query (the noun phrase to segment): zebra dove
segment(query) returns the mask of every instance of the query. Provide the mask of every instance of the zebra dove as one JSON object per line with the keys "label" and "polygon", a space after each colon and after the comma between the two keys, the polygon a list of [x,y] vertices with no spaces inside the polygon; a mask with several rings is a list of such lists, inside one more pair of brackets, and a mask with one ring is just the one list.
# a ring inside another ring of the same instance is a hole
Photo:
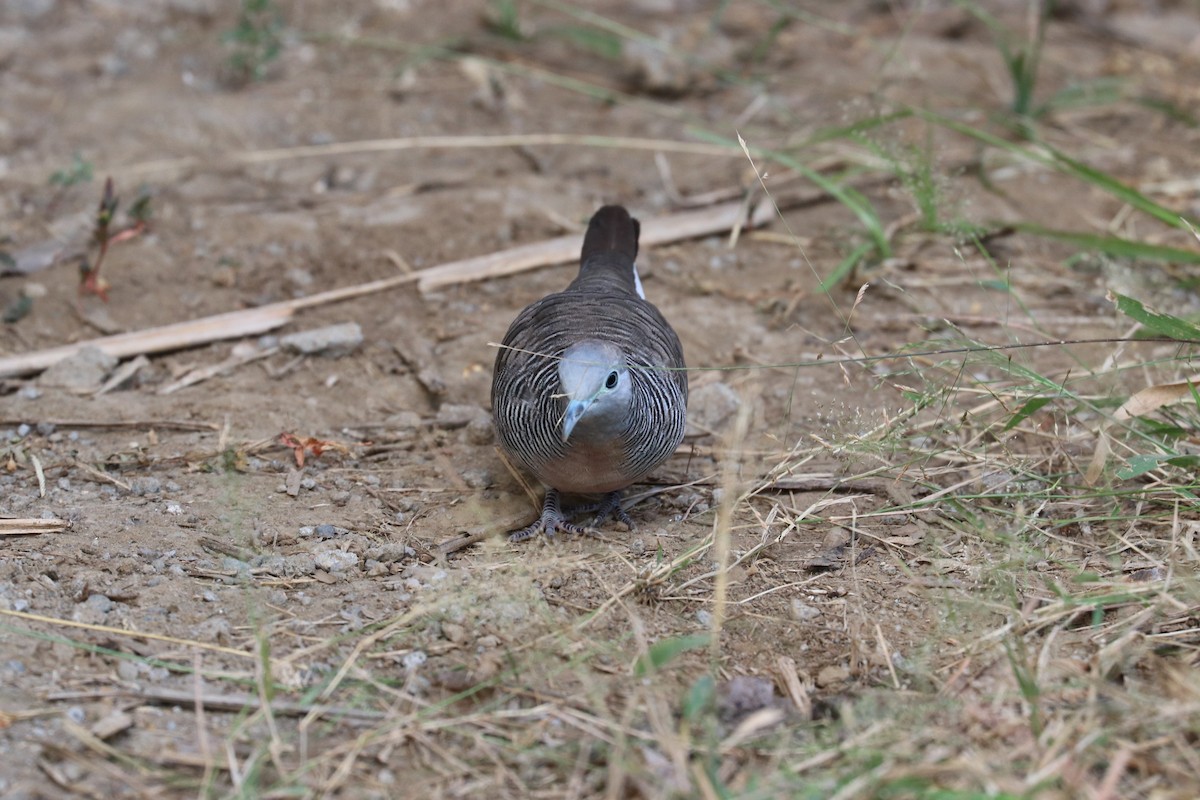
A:
{"label": "zebra dove", "polygon": [[620,506],[621,491],[644,477],[673,453],[684,436],[688,387],[682,348],[677,335],[658,309],[645,299],[635,263],[640,225],[622,206],[604,206],[593,217],[585,234],[578,277],[563,291],[548,295],[525,308],[511,324],[496,359],[491,395],[496,434],[502,449],[515,463],[548,486],[541,516],[535,523],[510,535],[514,542],[541,534],[553,537],[557,529],[580,534],[587,529],[568,521],[560,505],[560,494],[605,495],[597,506],[594,527],[613,515],[632,530],[635,524]]}

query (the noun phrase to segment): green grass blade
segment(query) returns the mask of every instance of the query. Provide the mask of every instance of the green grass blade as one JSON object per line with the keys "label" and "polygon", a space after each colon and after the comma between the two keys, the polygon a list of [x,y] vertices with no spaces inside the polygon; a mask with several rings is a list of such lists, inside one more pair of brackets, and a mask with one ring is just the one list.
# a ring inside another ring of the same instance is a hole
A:
{"label": "green grass blade", "polygon": [[1149,331],[1157,335],[1188,342],[1200,342],[1200,328],[1178,317],[1161,313],[1145,307],[1140,301],[1121,294],[1115,294],[1117,310],[1124,315],[1140,323]]}
{"label": "green grass blade", "polygon": [[[1185,228],[1185,218],[1180,214],[1157,203],[1131,187],[1102,172],[1047,146],[1042,151],[1025,147],[941,114],[921,109],[914,109],[913,113],[920,118],[983,143],[1009,152],[1016,156],[1050,166],[1061,172],[1083,180],[1109,193],[1118,199],[1175,228]],[[1200,224],[1188,219],[1193,224]]]}
{"label": "green grass blade", "polygon": [[1008,431],[1015,427],[1034,413],[1052,401],[1053,398],[1047,397],[1034,397],[1025,402],[1022,406],[1002,428],[1003,431]]}
{"label": "green grass blade", "polygon": [[875,245],[870,242],[864,242],[857,247],[841,260],[831,273],[822,281],[818,288],[820,292],[826,293],[841,283],[870,252],[874,249]]}
{"label": "green grass blade", "polygon": [[[747,143],[746,148],[755,156],[782,165],[799,173],[853,212],[866,229],[878,257],[883,258],[891,257],[890,245],[881,219],[867,198],[855,190],[810,168],[791,155],[774,150],[752,147]],[[736,141],[710,133],[702,137],[698,131],[697,136],[710,143],[740,147]]]}
{"label": "green grass blade", "polygon": [[1179,228],[1185,227],[1181,219],[1182,215],[1157,203],[1136,190],[1122,183],[1109,175],[1068,156],[1055,149],[1047,147],[1047,151],[1051,154],[1054,163],[1064,171],[1098,187],[1124,202],[1172,227]]}
{"label": "green grass blade", "polygon": [[1100,252],[1117,257],[1188,264],[1200,264],[1200,252],[1134,241],[1117,237],[1052,229],[1032,223],[1016,223],[1013,227],[1020,232],[1064,242],[1074,245],[1082,249]]}
{"label": "green grass blade", "polygon": [[705,648],[709,645],[712,637],[707,633],[670,637],[659,641],[649,646],[647,653],[637,660],[634,670],[635,676],[641,677],[659,670],[681,654],[688,651]]}

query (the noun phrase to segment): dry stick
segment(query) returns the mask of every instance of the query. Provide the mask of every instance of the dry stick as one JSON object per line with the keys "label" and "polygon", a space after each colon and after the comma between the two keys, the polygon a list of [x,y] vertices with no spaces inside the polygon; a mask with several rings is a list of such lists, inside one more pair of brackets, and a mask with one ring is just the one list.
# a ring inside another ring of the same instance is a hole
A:
{"label": "dry stick", "polygon": [[191,321],[93,339],[0,359],[0,377],[19,376],[39,372],[87,347],[95,347],[116,358],[166,351],[226,339],[260,334],[283,325],[291,318],[293,310],[287,302],[257,308],[227,313]]}
{"label": "dry stick", "polygon": [[[70,701],[126,697],[146,702],[177,706],[181,708],[195,708],[199,704],[208,710],[234,712],[262,709],[262,701],[258,696],[246,693],[216,694],[198,694],[192,691],[145,687],[137,689],[124,690],[70,691],[48,694],[44,699],[49,702]],[[354,720],[375,721],[386,719],[389,712],[367,709],[275,700],[270,704],[271,712],[283,716],[302,716],[312,712],[323,715]]]}
{"label": "dry stick", "polygon": [[[213,423],[159,419],[133,420],[108,420],[62,419],[39,419],[39,422],[61,428],[104,428],[171,429],[204,432],[214,432],[220,429],[219,424]],[[13,426],[29,421],[25,418],[0,418],[0,425]]]}
{"label": "dry stick", "polygon": [[[295,311],[385,291],[416,281],[422,291],[458,283],[481,280],[572,260],[578,256],[580,236],[571,235],[453,262],[416,272],[323,292],[307,297],[139,331],[94,339],[0,359],[0,377],[18,376],[39,372],[89,346],[96,347],[117,358],[162,352],[263,333],[287,324]],[[661,244],[730,230],[743,219],[741,201],[701,210],[665,216],[647,221],[642,230],[642,244],[647,245]],[[750,223],[756,225],[770,219],[763,207],[751,214]]]}
{"label": "dry stick", "polygon": [[63,532],[68,526],[68,521],[59,519],[23,518],[14,519],[0,519],[0,536],[27,535]]}
{"label": "dry stick", "polygon": [[439,543],[430,550],[431,554],[439,561],[451,554],[503,532],[515,529],[528,521],[529,512],[523,512],[498,520],[494,519],[486,523],[461,531],[454,536]]}
{"label": "dry stick", "polygon": [[[549,263],[562,263],[578,257],[579,235],[568,235],[523,248],[517,248],[426,270],[419,273],[418,288],[423,292],[449,285],[507,275]],[[760,204],[747,215],[744,201],[738,200],[695,211],[684,212],[646,220],[641,227],[640,246],[647,247],[723,232],[748,221],[750,226],[762,225],[771,219],[774,211],[768,204]]]}

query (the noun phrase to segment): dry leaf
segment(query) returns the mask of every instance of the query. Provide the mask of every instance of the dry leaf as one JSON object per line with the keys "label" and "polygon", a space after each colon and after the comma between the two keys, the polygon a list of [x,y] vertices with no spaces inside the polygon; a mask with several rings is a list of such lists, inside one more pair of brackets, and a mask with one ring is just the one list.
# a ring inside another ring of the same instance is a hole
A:
{"label": "dry leaf", "polygon": [[1139,391],[1126,400],[1113,415],[1113,420],[1099,432],[1095,451],[1085,475],[1085,482],[1089,485],[1094,485],[1099,479],[1111,450],[1111,445],[1108,430],[1111,424],[1143,416],[1172,403],[1191,397],[1196,386],[1200,383],[1200,374],[1180,381],[1153,385]]}

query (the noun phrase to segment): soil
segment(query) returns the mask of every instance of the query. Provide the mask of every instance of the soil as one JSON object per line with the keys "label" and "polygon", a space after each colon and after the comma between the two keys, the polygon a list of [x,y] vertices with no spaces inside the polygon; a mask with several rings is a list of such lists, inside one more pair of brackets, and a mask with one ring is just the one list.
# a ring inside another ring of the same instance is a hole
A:
{"label": "soil", "polygon": [[[955,379],[936,358],[835,366],[838,357],[889,354],[927,341],[1004,343],[1124,335],[1128,326],[1105,299],[1111,274],[1058,243],[1010,232],[992,240],[989,255],[922,229],[912,191],[887,168],[850,178],[892,229],[893,253],[819,292],[818,284],[864,237],[853,211],[761,160],[765,183],[785,209],[762,230],[643,249],[639,264],[646,291],[680,334],[693,373],[693,433],[637,496],[635,532],[607,524],[598,536],[509,544],[501,534],[533,520],[535,504],[495,451],[488,418],[492,347],[519,309],[572,279],[570,264],[421,293],[411,286],[305,310],[275,333],[156,355],[127,382],[106,394],[77,393],[38,376],[5,379],[0,405],[0,516],[68,520],[63,532],[0,538],[0,635],[0,709],[19,716],[0,735],[0,794],[6,797],[223,795],[235,785],[321,796],[586,796],[602,789],[606,772],[558,762],[549,748],[585,723],[532,714],[552,698],[574,697],[598,715],[634,726],[677,709],[647,705],[633,673],[654,644],[711,630],[714,550],[685,558],[730,507],[732,559],[765,546],[732,570],[719,649],[689,648],[657,674],[658,698],[683,697],[711,664],[722,678],[763,678],[784,699],[788,658],[819,708],[867,687],[907,687],[919,679],[893,666],[953,652],[981,619],[950,619],[945,590],[969,590],[987,566],[971,539],[894,508],[956,480],[876,435],[910,412],[911,395]],[[28,315],[0,329],[0,356],[279,301],[579,231],[599,204],[619,201],[647,220],[708,192],[754,187],[746,157],[584,146],[423,147],[337,153],[326,144],[414,138],[551,132],[696,142],[698,129],[778,150],[909,103],[957,114],[982,127],[1009,102],[1008,76],[988,28],[950,3],[913,16],[905,4],[811,4],[811,17],[785,25],[770,4],[597,3],[596,11],[693,54],[694,60],[597,52],[572,33],[583,25],[541,4],[520,5],[524,42],[498,33],[495,3],[281,2],[283,47],[256,81],[229,66],[239,4],[189,0],[21,0],[0,9],[0,232],[10,255],[46,246],[59,257],[0,279],[2,305],[33,297]],[[836,175],[864,153],[910,165],[932,159],[942,219],[999,229],[1010,220],[1090,232],[1125,219],[1114,197],[1034,163],[1012,161],[913,119],[861,134],[862,148],[838,138],[797,151],[806,163]],[[1069,4],[1051,24],[1037,87],[1040,97],[1098,78],[1117,78],[1182,108],[1196,108],[1198,22],[1169,4],[1112,3],[1102,11]],[[1130,98],[1052,115],[1045,134],[1081,160],[1133,184],[1193,173],[1195,130]],[[195,710],[198,694],[259,696],[266,671],[281,702],[326,702],[391,713],[486,709],[537,758],[488,755],[489,728],[410,726],[361,742],[362,720],[255,714],[247,708]],[[97,254],[90,237],[105,177],[121,200],[115,226],[141,192],[153,212],[146,232],[112,246],[102,265],[109,300],[80,293],[79,256]],[[348,322],[361,326],[362,344],[342,357],[274,351],[280,335]],[[1011,357],[1042,372],[1103,361],[1111,346],[1023,351]],[[263,356],[166,395],[159,391],[191,368],[215,365],[251,345]],[[947,401],[913,418],[946,437],[977,397]],[[334,443],[298,467],[283,434]],[[650,756],[626,790],[659,796]],[[110,760],[84,732],[116,719]],[[78,155],[92,180],[49,182]],[[438,550],[465,533],[490,534],[443,557]],[[617,92],[610,100],[569,89],[567,79]],[[1022,3],[1000,3],[998,13],[1020,26]],[[1186,235],[1153,231],[1158,242],[1187,248]],[[500,679],[511,695],[469,696]],[[964,477],[986,482],[987,463],[976,463]]]}

